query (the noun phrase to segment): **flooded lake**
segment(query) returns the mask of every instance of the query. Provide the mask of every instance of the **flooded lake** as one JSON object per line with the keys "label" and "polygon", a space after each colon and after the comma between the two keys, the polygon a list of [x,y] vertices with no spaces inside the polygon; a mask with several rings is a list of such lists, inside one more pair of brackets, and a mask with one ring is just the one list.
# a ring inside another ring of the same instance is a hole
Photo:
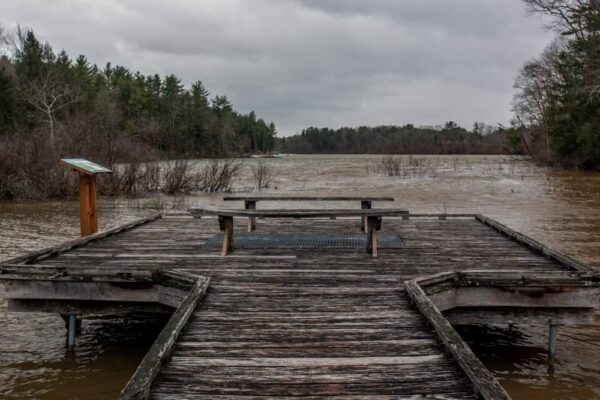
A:
{"label": "flooded lake", "polygon": [[[353,195],[394,196],[397,202],[384,206],[408,208],[412,212],[482,213],[599,269],[600,267],[600,173],[557,171],[536,166],[527,161],[504,156],[444,156],[402,157],[400,176],[388,176],[380,167],[382,156],[364,155],[298,155],[267,160],[276,172],[272,185],[261,194],[294,195]],[[64,322],[58,315],[8,313],[5,300],[0,299],[0,399],[115,399],[165,322],[152,319],[84,321],[74,352],[66,351]],[[600,399],[600,321],[598,314],[596,324],[559,328],[557,360],[549,366],[546,356],[546,326],[519,326],[512,328],[464,329],[460,331],[478,355],[515,399]],[[0,259],[6,259],[75,238],[79,235],[78,201],[0,203]],[[161,210],[182,209],[195,205],[220,205],[221,194],[176,197],[155,196],[138,199],[100,198],[99,221],[101,231]],[[245,160],[242,175],[235,185],[235,191],[244,191],[253,187],[249,166],[257,160]],[[292,208],[298,204],[271,205]]]}

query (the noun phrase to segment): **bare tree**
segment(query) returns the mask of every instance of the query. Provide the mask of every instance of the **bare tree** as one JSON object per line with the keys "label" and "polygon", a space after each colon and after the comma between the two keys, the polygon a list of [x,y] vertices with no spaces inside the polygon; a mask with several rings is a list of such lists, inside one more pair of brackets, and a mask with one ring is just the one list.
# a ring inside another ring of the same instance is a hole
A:
{"label": "bare tree", "polygon": [[538,142],[543,140],[544,157],[547,161],[550,156],[550,146],[547,125],[548,112],[551,105],[553,90],[560,81],[557,69],[558,56],[564,44],[561,40],[557,40],[545,49],[540,57],[526,63],[515,80],[514,87],[518,90],[513,99],[513,108],[516,122],[525,129],[529,137],[522,136],[525,146],[532,154],[535,158],[535,147]]}
{"label": "bare tree", "polygon": [[574,37],[579,40],[591,43],[594,50],[589,54],[588,67],[584,74],[585,84],[582,90],[592,98],[600,96],[600,72],[599,51],[598,47],[600,42],[600,0],[524,0],[530,13],[543,14],[552,17],[552,21],[547,27],[552,29],[567,37]]}
{"label": "bare tree", "polygon": [[599,32],[596,21],[600,12],[600,1],[596,0],[524,0],[530,13],[539,13],[551,16],[553,20],[549,28],[559,31],[562,35],[574,35],[578,38],[584,39],[589,35]]}
{"label": "bare tree", "polygon": [[9,45],[9,39],[7,34],[4,28],[0,24],[0,50],[1,50],[7,46]]}
{"label": "bare tree", "polygon": [[264,188],[268,188],[276,176],[276,172],[273,168],[268,162],[261,158],[256,164],[251,167],[252,175],[256,186],[259,190]]}
{"label": "bare tree", "polygon": [[12,77],[14,74],[14,67],[13,65],[8,57],[10,45],[10,39],[8,34],[2,25],[0,25],[0,72],[9,73]]}
{"label": "bare tree", "polygon": [[201,167],[195,177],[195,186],[198,190],[210,193],[223,192],[230,192],[234,182],[242,166],[242,163],[233,159],[226,159],[222,160],[212,159],[205,165]]}
{"label": "bare tree", "polygon": [[49,133],[50,145],[54,147],[56,117],[57,113],[73,104],[77,103],[82,100],[82,95],[57,75],[49,71],[44,78],[34,81],[26,82],[21,90],[25,101],[34,107],[41,116],[43,121],[49,125]]}
{"label": "bare tree", "polygon": [[92,121],[95,126],[98,136],[103,138],[103,150],[106,161],[112,168],[117,160],[118,142],[119,137],[122,133],[119,128],[119,122],[121,119],[121,114],[117,108],[116,104],[111,100],[107,89],[103,89],[97,95],[94,104],[94,112],[96,116]]}

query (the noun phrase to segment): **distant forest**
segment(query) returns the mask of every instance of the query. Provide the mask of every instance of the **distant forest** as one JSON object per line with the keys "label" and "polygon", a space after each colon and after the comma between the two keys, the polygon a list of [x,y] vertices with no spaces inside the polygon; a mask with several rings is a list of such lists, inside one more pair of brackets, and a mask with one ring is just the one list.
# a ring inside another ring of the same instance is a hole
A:
{"label": "distant forest", "polygon": [[187,90],[177,76],[144,75],[124,67],[108,63],[102,68],[90,63],[83,54],[72,60],[64,50],[56,54],[50,45],[39,41],[32,30],[19,30],[11,36],[5,35],[0,36],[4,44],[11,42],[10,50],[0,58],[0,134],[23,134],[33,131],[45,131],[50,146],[61,146],[74,131],[86,131],[88,137],[109,140],[119,133],[148,144],[157,149],[181,156],[214,156],[270,150],[274,144],[275,126],[257,117],[255,113],[239,114],[225,95],[217,95],[211,98],[202,81],[195,81]]}
{"label": "distant forest", "polygon": [[303,130],[300,134],[277,139],[277,150],[287,153],[340,153],[344,154],[363,153],[386,154],[506,154],[514,151],[506,140],[507,136],[505,131],[500,128],[494,128],[479,122],[474,123],[473,129],[469,131],[450,121],[442,127],[415,127],[410,124],[402,126],[386,126],[330,129],[313,127]]}
{"label": "distant forest", "polygon": [[33,197],[39,198],[64,196],[67,188],[64,168],[58,162],[61,157],[75,156],[88,158],[112,168],[115,164],[148,161],[171,158],[221,157],[271,151],[274,145],[276,130],[275,125],[260,118],[253,112],[243,114],[236,111],[225,95],[211,96],[201,81],[196,81],[187,89],[176,75],[146,75],[109,63],[102,67],[92,64],[83,54],[72,60],[65,51],[55,52],[49,43],[42,43],[30,29],[22,29],[9,33],[0,28],[0,198],[14,198]]}
{"label": "distant forest", "polygon": [[513,118],[509,127],[482,131],[478,122],[470,132],[449,122],[441,129],[417,128],[412,125],[330,129],[326,128],[309,128],[294,136],[278,139],[278,148],[285,152],[308,153],[316,152],[331,153],[485,153],[508,153],[529,155],[537,163],[556,166],[592,169],[600,169],[600,0],[523,0],[530,14],[541,14],[550,18],[549,28],[557,33],[557,38],[537,57],[527,62],[517,74],[514,84],[516,91],[512,102]]}
{"label": "distant forest", "polygon": [[[491,127],[479,122],[468,130],[451,121],[440,127],[393,126],[325,128],[310,127],[291,137],[277,138],[276,126],[251,112],[246,114],[236,111],[226,95],[211,95],[199,79],[186,87],[176,75],[146,75],[118,65],[97,66],[81,55],[73,59],[64,51],[55,52],[49,43],[41,43],[32,30],[19,28],[14,32],[7,32],[0,27],[0,199],[64,197],[74,192],[73,176],[58,163],[59,158],[70,156],[89,158],[110,167],[167,159],[234,157],[276,150],[288,153],[318,153],[527,154],[539,163],[578,168],[600,169],[600,0],[524,0],[529,13],[548,15],[558,38],[537,57],[526,63],[517,75],[514,85],[516,92],[512,103],[514,116],[509,127]],[[111,174],[113,193],[118,193],[117,187],[131,187],[130,181],[139,181],[140,173],[131,168],[128,175]],[[229,164],[221,166],[221,175],[232,176]]]}

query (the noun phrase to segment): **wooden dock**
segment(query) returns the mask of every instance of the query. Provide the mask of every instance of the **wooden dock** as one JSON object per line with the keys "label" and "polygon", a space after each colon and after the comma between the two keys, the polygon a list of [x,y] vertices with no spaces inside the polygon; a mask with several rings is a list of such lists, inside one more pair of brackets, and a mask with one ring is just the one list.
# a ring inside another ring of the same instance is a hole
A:
{"label": "wooden dock", "polygon": [[[161,304],[177,310],[122,393],[122,398],[187,399],[256,398],[285,397],[359,399],[508,399],[508,395],[458,336],[442,313],[444,307],[461,309],[470,305],[456,301],[479,295],[471,289],[492,291],[499,284],[504,286],[503,293],[517,293],[519,298],[493,297],[484,305],[497,316],[499,308],[539,309],[542,316],[560,324],[561,318],[576,315],[589,316],[599,299],[597,277],[589,268],[485,217],[464,215],[457,217],[443,215],[387,219],[381,232],[399,238],[401,245],[380,248],[377,260],[365,253],[364,248],[341,243],[325,246],[308,242],[290,248],[255,246],[257,237],[357,234],[362,227],[359,219],[315,220],[278,220],[251,233],[241,234],[234,254],[221,258],[219,245],[213,244],[220,229],[215,218],[157,217],[3,263],[0,272],[0,293],[14,310],[28,311],[43,310],[81,317],[87,312],[139,312],[144,304]],[[469,313],[452,315],[456,321],[469,317]],[[236,220],[240,232],[247,224]],[[554,278],[540,281],[544,275]],[[555,297],[558,292],[570,295]]]}

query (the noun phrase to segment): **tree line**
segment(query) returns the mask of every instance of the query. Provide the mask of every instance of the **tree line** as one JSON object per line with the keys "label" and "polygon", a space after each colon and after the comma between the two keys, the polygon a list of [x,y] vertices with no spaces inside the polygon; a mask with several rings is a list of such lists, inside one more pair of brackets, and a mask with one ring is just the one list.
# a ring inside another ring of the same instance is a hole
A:
{"label": "tree line", "polygon": [[524,0],[530,13],[549,16],[551,20],[549,27],[559,35],[539,56],[524,64],[515,81],[516,93],[513,100],[514,118],[510,135],[515,150],[528,154],[540,162],[565,166],[597,169],[600,165],[600,0]]}
{"label": "tree line", "polygon": [[53,176],[63,176],[56,168],[60,156],[85,156],[112,167],[115,163],[145,161],[163,158],[220,157],[272,151],[275,142],[276,126],[258,117],[255,112],[244,114],[237,112],[224,94],[211,97],[202,81],[195,81],[188,89],[176,75],[145,75],[122,66],[109,63],[102,67],[92,64],[83,54],[72,60],[65,51],[55,52],[49,43],[42,43],[31,29],[18,28],[15,32],[9,33],[0,28],[0,198],[23,197],[25,184],[37,189],[38,197],[61,195],[60,183]]}
{"label": "tree line", "polygon": [[454,121],[448,121],[441,127],[416,127],[410,123],[402,126],[350,127],[344,127],[337,129],[311,127],[303,130],[297,135],[277,139],[277,149],[283,152],[298,153],[335,153],[356,154],[361,153],[384,154],[505,154],[510,151],[506,141],[506,135],[503,128],[495,128],[480,122],[475,122],[471,131],[459,126]]}

